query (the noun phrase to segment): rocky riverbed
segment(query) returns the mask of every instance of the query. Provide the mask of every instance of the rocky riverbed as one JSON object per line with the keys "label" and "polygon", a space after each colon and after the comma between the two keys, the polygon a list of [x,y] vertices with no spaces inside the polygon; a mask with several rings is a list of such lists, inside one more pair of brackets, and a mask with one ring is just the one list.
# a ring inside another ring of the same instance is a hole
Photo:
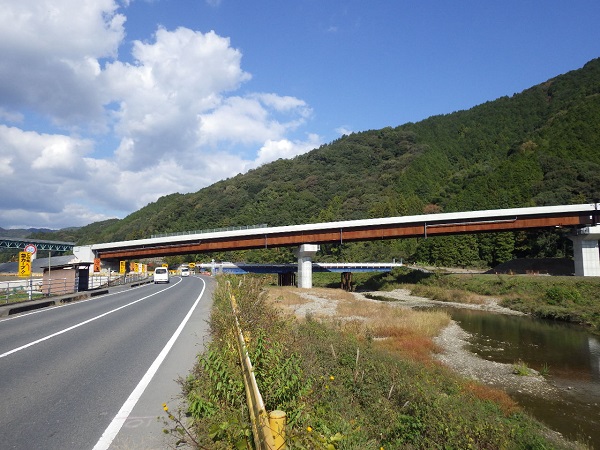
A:
{"label": "rocky riverbed", "polygon": [[[455,322],[451,322],[433,341],[441,348],[442,352],[434,355],[436,359],[463,375],[489,385],[506,391],[510,393],[518,392],[538,396],[551,396],[556,394],[556,388],[548,383],[545,378],[533,369],[528,369],[528,375],[516,374],[513,364],[505,364],[487,360],[466,350],[471,335],[465,331]],[[440,306],[473,309],[508,315],[523,315],[523,313],[500,306],[494,298],[487,298],[483,304],[467,304],[436,301],[422,297],[413,296],[407,289],[399,289],[388,292],[355,293],[355,295],[366,299],[365,295],[391,298],[397,301],[397,306],[412,307],[431,307]]]}
{"label": "rocky riverbed", "polygon": [[[528,375],[516,374],[513,364],[505,364],[487,360],[467,350],[470,335],[452,320],[449,325],[433,340],[442,351],[433,355],[436,359],[464,376],[505,391],[509,393],[523,393],[531,395],[548,397],[556,394],[556,388],[547,382],[545,378],[533,369],[528,369]],[[496,300],[489,298],[482,304],[470,304],[443,302],[412,295],[407,289],[398,289],[391,291],[383,291],[352,293],[355,299],[365,302],[379,302],[371,298],[389,298],[395,301],[386,303],[397,307],[412,308],[421,308],[445,306],[481,310],[499,314],[516,315],[523,315],[523,313],[505,308],[499,305]],[[331,317],[335,316],[339,319],[357,319],[357,317],[338,317],[336,313],[338,301],[333,297],[320,290],[307,290],[300,293],[305,302],[299,305],[294,305],[293,310],[296,316],[304,318],[307,314],[323,317]]]}

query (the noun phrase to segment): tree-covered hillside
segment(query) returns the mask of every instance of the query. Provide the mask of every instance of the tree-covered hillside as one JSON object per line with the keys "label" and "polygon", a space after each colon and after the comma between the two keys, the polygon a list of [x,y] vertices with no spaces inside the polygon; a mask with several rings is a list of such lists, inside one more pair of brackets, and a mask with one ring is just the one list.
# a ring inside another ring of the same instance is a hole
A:
{"label": "tree-covered hillside", "polygon": [[[582,68],[554,78],[510,97],[503,97],[464,111],[432,117],[420,122],[351,134],[291,160],[279,160],[190,194],[173,194],[162,198],[123,219],[94,224],[70,233],[69,238],[85,243],[147,237],[156,233],[261,224],[272,226],[414,214],[592,202],[600,197],[600,59],[594,59]],[[343,247],[327,246],[320,258],[333,259],[389,260],[393,258],[417,258],[434,262],[469,264],[479,263],[494,264],[516,256],[563,256],[568,242],[559,234],[502,233],[498,235],[468,236],[349,245]],[[234,257],[260,260],[259,251]]]}

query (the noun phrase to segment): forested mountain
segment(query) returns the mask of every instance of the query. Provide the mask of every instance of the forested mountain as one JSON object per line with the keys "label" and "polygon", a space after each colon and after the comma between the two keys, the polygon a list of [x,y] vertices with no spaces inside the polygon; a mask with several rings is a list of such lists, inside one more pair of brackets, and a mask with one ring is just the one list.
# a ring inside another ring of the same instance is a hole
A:
{"label": "forested mountain", "polygon": [[[554,78],[510,97],[503,97],[466,110],[428,118],[420,122],[351,134],[291,160],[279,160],[246,173],[214,184],[195,193],[168,195],[121,220],[108,221],[73,230],[66,236],[53,236],[83,243],[142,238],[158,233],[266,223],[271,226],[428,213],[592,202],[600,197],[600,59],[594,59],[582,68]],[[568,240],[553,232],[530,236],[524,233],[512,233],[356,244],[325,247],[321,259],[388,260],[392,258],[414,258],[452,264],[497,263],[516,256],[562,256],[567,250]],[[232,255],[244,259],[262,259],[258,252]],[[280,258],[290,255],[284,251]]]}

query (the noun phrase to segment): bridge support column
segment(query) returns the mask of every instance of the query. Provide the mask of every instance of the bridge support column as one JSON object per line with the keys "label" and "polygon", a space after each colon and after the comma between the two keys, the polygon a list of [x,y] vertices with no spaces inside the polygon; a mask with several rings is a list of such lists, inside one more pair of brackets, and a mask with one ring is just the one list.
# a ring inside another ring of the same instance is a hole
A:
{"label": "bridge support column", "polygon": [[577,230],[577,235],[568,237],[573,241],[574,254],[575,276],[600,276],[600,254],[598,240],[600,237],[600,226],[594,226]]}
{"label": "bridge support column", "polygon": [[320,247],[319,245],[311,244],[303,244],[296,249],[294,253],[298,260],[298,288],[312,288],[312,257],[319,251]]}
{"label": "bridge support column", "polygon": [[73,254],[79,261],[84,262],[88,262],[93,263],[95,257],[91,244],[86,246],[75,246],[73,249]]}

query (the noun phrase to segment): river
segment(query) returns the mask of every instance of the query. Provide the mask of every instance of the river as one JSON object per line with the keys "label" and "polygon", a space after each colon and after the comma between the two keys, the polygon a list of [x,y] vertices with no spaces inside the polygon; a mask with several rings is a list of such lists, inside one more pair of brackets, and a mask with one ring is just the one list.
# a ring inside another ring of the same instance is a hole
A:
{"label": "river", "polygon": [[548,399],[532,396],[522,393],[510,393],[527,412],[571,440],[577,440],[593,448],[600,449],[600,338],[587,332],[582,328],[562,323],[519,316],[510,316],[480,311],[454,308],[442,308],[466,331],[471,334],[468,350],[488,360],[509,364],[522,361],[529,367],[543,373],[551,384],[556,387],[559,393],[555,398]]}

